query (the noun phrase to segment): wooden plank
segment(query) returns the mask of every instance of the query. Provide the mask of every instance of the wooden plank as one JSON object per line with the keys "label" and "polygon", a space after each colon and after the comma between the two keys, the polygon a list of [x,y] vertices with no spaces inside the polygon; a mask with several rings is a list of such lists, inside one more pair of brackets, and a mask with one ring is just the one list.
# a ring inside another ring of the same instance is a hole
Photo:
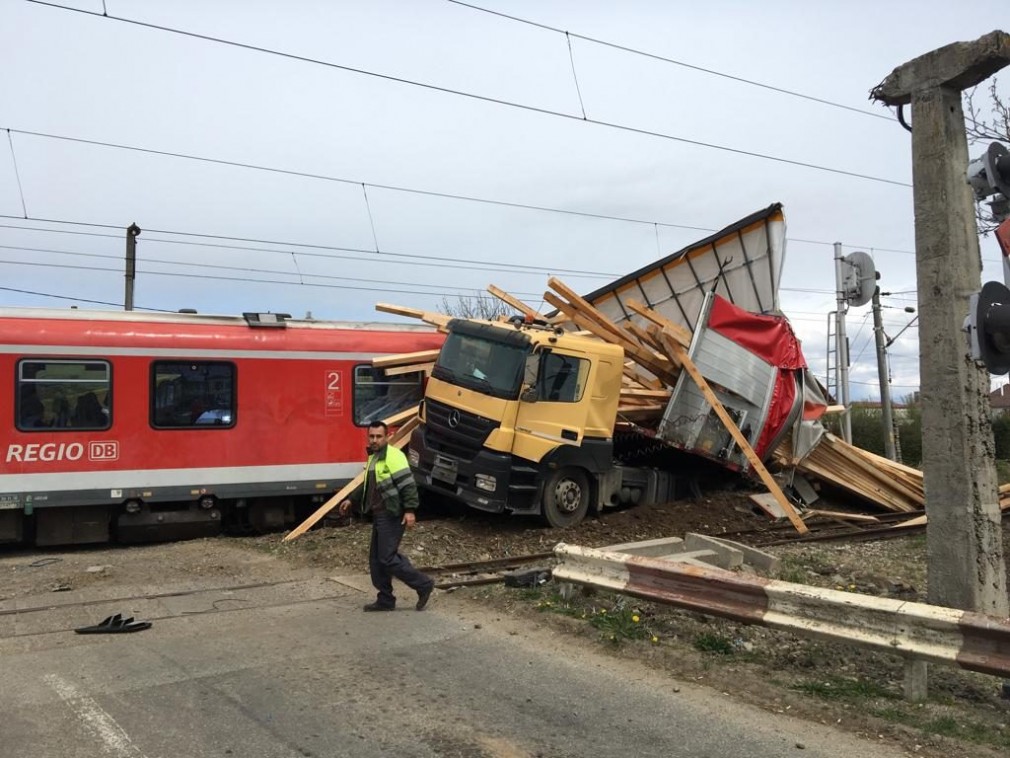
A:
{"label": "wooden plank", "polygon": [[414,364],[430,363],[436,360],[440,351],[436,349],[408,353],[394,354],[376,357],[372,361],[372,366],[379,368],[383,368]]}
{"label": "wooden plank", "polygon": [[627,334],[617,332],[591,318],[589,314],[555,294],[551,292],[545,292],[544,297],[545,301],[552,305],[567,316],[572,322],[581,327],[590,331],[596,336],[608,342],[619,344],[626,348],[639,348],[638,343],[634,338]]}
{"label": "wooden plank", "polygon": [[[306,532],[351,494],[364,480],[365,471],[364,470],[330,498],[303,522],[285,536],[282,541],[286,542],[294,540]],[[399,428],[395,435],[390,439],[389,444],[401,449],[409,442],[410,434],[417,425],[419,420],[415,417]]]}
{"label": "wooden plank", "polygon": [[627,326],[628,331],[641,342],[643,346],[663,354],[664,352],[662,348],[654,336],[644,329],[636,324],[629,322]]}
{"label": "wooden plank", "polygon": [[374,308],[378,311],[418,319],[440,327],[445,327],[452,318],[440,313],[428,311],[424,311],[420,309],[384,303],[377,303]]}
{"label": "wooden plank", "polygon": [[698,387],[709,404],[716,413],[753,468],[799,534],[806,534],[809,530],[783,492],[734,422],[697,367],[690,358],[680,343],[676,341],[672,334],[667,334],[664,329],[664,335],[670,337],[666,343],[676,354],[683,367]]}
{"label": "wooden plank", "polygon": [[667,390],[639,389],[634,388],[622,388],[620,392],[622,398],[631,397],[654,398],[668,401],[673,391]]}
{"label": "wooden plank", "polygon": [[787,514],[783,511],[772,493],[766,492],[767,493],[753,494],[749,495],[748,499],[758,507],[762,511],[771,518],[775,520],[785,518]]}
{"label": "wooden plank", "polygon": [[400,376],[411,373],[422,372],[429,376],[435,365],[434,361],[431,363],[417,364],[393,367],[384,370],[387,377]]}
{"label": "wooden plank", "polygon": [[659,380],[653,377],[649,377],[634,368],[635,365],[633,361],[627,361],[624,366],[624,376],[646,388],[653,389],[662,389],[665,385]]}
{"label": "wooden plank", "polygon": [[395,428],[417,417],[419,408],[417,404],[382,420],[388,427]]}
{"label": "wooden plank", "polygon": [[604,314],[557,278],[551,277],[548,281],[548,286],[567,300],[574,308],[605,329],[621,339],[632,340],[631,336],[621,327],[615,323]]}
{"label": "wooden plank", "polygon": [[[901,528],[923,525],[928,523],[928,518],[925,514],[899,523],[894,525],[892,528],[900,529]],[[1000,502],[1000,510],[1003,511],[1010,510],[1010,499]]]}
{"label": "wooden plank", "polygon": [[649,405],[647,406],[622,406],[618,408],[617,415],[620,420],[640,422],[645,421],[658,420],[662,415],[664,409],[664,405]]}
{"label": "wooden plank", "polygon": [[650,325],[648,331],[663,347],[663,352],[678,369],[681,367],[679,360],[679,351],[672,346],[678,344],[672,336],[665,332],[665,328],[654,325]]}
{"label": "wooden plank", "polygon": [[566,302],[551,293],[547,292],[544,299],[567,314],[576,325],[588,329],[602,339],[613,344],[617,344],[625,350],[626,355],[670,386],[676,384],[676,375],[673,371],[673,367],[668,358],[647,350],[631,338],[627,336],[616,335],[608,331]]}
{"label": "wooden plank", "polygon": [[655,325],[666,330],[673,338],[685,348],[689,348],[692,340],[692,332],[688,329],[633,299],[629,299],[626,303],[627,307],[637,314],[650,321]]}
{"label": "wooden plank", "polygon": [[893,525],[893,528],[899,529],[927,524],[927,515],[922,515],[920,516],[911,518],[905,521]]}
{"label": "wooden plank", "polygon": [[860,455],[865,457],[874,464],[896,471],[902,472],[917,480],[921,483],[923,478],[923,473],[921,469],[917,469],[898,462],[864,449],[853,446],[856,452]]}
{"label": "wooden plank", "polygon": [[488,292],[509,306],[529,319],[546,320],[546,317],[535,310],[517,298],[516,298],[492,284],[487,287]]}
{"label": "wooden plank", "polygon": [[807,518],[815,516],[819,516],[841,520],[860,522],[875,522],[879,523],[880,519],[875,516],[867,514],[850,513],[817,509],[810,509],[805,512],[804,517]]}

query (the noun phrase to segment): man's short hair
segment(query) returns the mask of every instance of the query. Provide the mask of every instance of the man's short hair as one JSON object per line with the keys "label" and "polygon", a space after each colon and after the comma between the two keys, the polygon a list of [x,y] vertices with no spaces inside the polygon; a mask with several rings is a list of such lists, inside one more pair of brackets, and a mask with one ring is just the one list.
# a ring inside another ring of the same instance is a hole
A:
{"label": "man's short hair", "polygon": [[368,429],[381,428],[384,433],[388,434],[388,426],[385,422],[380,420],[369,422]]}

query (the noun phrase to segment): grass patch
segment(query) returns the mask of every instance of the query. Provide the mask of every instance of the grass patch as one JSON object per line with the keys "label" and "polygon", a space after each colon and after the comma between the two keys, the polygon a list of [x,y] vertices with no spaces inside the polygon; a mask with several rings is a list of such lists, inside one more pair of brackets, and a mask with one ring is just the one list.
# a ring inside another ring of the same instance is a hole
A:
{"label": "grass patch", "polygon": [[703,652],[712,653],[722,655],[729,655],[733,654],[735,649],[733,643],[726,637],[718,634],[708,633],[703,633],[696,637],[693,644],[696,649]]}
{"label": "grass patch", "polygon": [[601,632],[603,636],[611,642],[618,644],[627,639],[644,639],[654,637],[641,622],[641,612],[636,609],[616,607],[609,612],[605,609],[601,609],[587,618],[590,624]]}
{"label": "grass patch", "polygon": [[877,717],[921,730],[922,734],[939,736],[1004,749],[1010,749],[1010,732],[997,726],[983,723],[969,719],[957,719],[951,716],[937,716],[924,719],[921,708],[909,705],[905,707],[897,706],[875,709],[870,709],[870,713]]}
{"label": "grass patch", "polygon": [[811,584],[810,572],[823,575],[830,574],[835,571],[834,565],[828,557],[817,552],[805,551],[800,553],[782,555],[778,578],[784,581],[800,584]]}
{"label": "grass patch", "polygon": [[851,702],[869,699],[897,699],[899,696],[876,683],[861,679],[832,676],[817,680],[793,685],[793,689],[827,700]]}
{"label": "grass patch", "polygon": [[638,608],[628,606],[623,598],[617,598],[610,608],[589,604],[583,599],[566,599],[556,592],[550,592],[538,588],[519,590],[520,599],[536,602],[534,607],[539,612],[557,614],[585,621],[600,633],[601,639],[611,644],[618,645],[627,640],[645,640],[657,645],[660,639],[658,633],[648,626],[645,620],[645,613]]}

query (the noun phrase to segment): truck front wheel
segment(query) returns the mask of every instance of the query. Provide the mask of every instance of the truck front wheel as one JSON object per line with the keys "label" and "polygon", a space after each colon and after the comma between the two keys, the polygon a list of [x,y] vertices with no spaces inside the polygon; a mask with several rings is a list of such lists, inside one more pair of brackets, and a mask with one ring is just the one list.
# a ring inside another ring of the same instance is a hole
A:
{"label": "truck front wheel", "polygon": [[557,470],[548,477],[544,487],[542,513],[544,519],[550,527],[563,528],[576,525],[582,521],[588,510],[590,492],[588,479],[585,472],[578,468],[569,467]]}

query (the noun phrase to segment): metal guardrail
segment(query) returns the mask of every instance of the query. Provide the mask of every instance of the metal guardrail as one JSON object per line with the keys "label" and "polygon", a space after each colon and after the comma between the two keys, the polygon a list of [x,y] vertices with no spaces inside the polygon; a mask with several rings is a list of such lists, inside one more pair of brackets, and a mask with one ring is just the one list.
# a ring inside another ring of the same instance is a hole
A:
{"label": "metal guardrail", "polygon": [[554,580],[597,587],[732,620],[787,630],[799,634],[884,650],[916,660],[955,665],[967,670],[1010,678],[1010,618],[998,619],[977,613],[924,604],[813,587],[712,568],[563,544],[554,548],[558,564],[553,571]]}

